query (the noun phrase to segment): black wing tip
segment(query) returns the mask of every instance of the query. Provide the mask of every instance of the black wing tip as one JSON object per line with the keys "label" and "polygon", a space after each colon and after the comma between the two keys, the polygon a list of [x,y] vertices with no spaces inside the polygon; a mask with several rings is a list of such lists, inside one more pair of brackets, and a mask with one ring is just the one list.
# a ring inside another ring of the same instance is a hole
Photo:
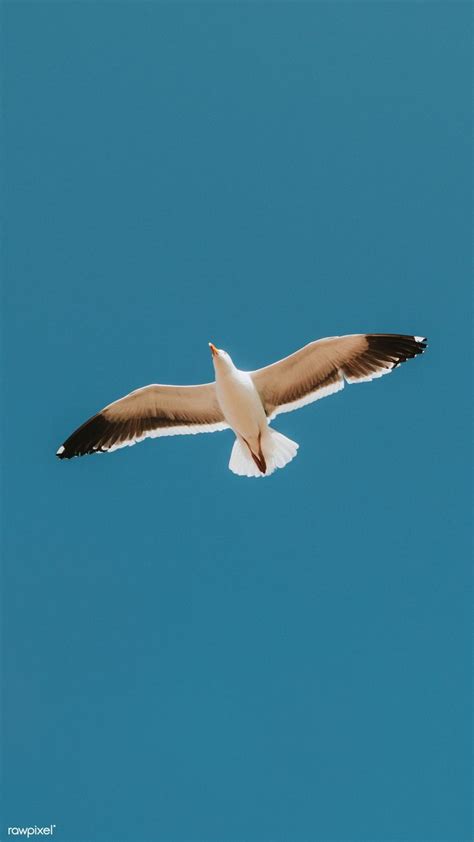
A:
{"label": "black wing tip", "polygon": [[423,336],[408,335],[400,334],[367,334],[367,340],[370,350],[398,357],[396,365],[423,353],[426,349],[428,344],[427,338]]}
{"label": "black wing tip", "polygon": [[152,431],[169,426],[180,426],[181,421],[174,421],[157,414],[152,416],[137,418],[132,418],[125,421],[119,420],[111,420],[100,411],[80,427],[61,445],[55,455],[60,459],[69,459],[86,455],[106,452],[139,441]]}
{"label": "black wing tip", "polygon": [[107,450],[100,448],[94,448],[83,450],[68,448],[63,444],[56,453],[56,457],[60,460],[68,460],[73,458],[82,456],[94,453],[105,452]]}
{"label": "black wing tip", "polygon": [[58,450],[56,453],[56,457],[60,460],[69,460],[78,457],[99,453],[106,453],[111,449],[108,447],[92,447],[88,449],[78,450],[66,450],[59,452]]}
{"label": "black wing tip", "polygon": [[69,448],[64,445],[62,445],[56,453],[56,457],[60,460],[69,460],[73,458],[85,455],[96,452],[105,452],[100,449],[94,449],[82,451],[79,452],[71,448]]}
{"label": "black wing tip", "polygon": [[427,337],[419,336],[414,336],[413,338],[416,343],[420,349],[420,353],[422,353],[426,349],[428,345],[428,341]]}
{"label": "black wing tip", "polygon": [[78,428],[59,448],[55,455],[61,460],[73,458],[99,452],[105,452],[109,448],[102,445],[109,443],[113,430],[113,426],[100,412]]}

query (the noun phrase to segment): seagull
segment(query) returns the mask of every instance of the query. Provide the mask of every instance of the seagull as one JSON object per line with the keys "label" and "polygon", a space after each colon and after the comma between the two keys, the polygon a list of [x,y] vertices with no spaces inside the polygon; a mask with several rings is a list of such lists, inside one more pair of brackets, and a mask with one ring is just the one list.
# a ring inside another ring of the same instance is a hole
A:
{"label": "seagull", "polygon": [[399,364],[422,353],[428,345],[425,337],[396,334],[355,334],[321,339],[311,342],[296,352],[272,364],[254,371],[238,370],[227,352],[209,342],[216,380],[206,384],[181,386],[152,384],[136,390],[109,404],[79,427],[58,449],[57,455],[61,460],[93,453],[111,452],[149,438],[165,436],[214,432],[231,428],[236,436],[228,468],[235,474],[248,477],[264,477],[285,466],[296,456],[299,445],[269,425],[278,414],[290,412],[343,389],[345,383],[358,383],[372,380],[393,371]]}

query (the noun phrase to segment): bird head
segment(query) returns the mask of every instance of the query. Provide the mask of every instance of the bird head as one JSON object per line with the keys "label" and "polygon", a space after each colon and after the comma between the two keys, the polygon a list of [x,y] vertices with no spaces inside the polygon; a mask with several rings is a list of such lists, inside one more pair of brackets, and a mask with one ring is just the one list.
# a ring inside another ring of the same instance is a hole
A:
{"label": "bird head", "polygon": [[215,369],[223,370],[228,369],[233,367],[233,363],[231,358],[229,354],[223,349],[219,349],[211,342],[209,342],[209,346],[211,351],[213,364]]}

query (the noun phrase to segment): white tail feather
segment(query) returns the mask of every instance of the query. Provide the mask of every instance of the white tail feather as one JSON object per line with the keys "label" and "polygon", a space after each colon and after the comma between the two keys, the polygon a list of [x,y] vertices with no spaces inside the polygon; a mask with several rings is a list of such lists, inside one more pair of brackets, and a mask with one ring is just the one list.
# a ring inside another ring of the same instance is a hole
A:
{"label": "white tail feather", "polygon": [[270,476],[276,469],[285,467],[296,455],[299,445],[276,430],[269,428],[262,442],[262,450],[267,466],[267,470],[265,474],[260,471],[251,454],[246,444],[237,438],[232,449],[229,465],[229,469],[239,476],[256,477]]}
{"label": "white tail feather", "polygon": [[236,439],[233,446],[229,463],[229,469],[234,473],[240,476],[255,477],[263,476],[253,459],[247,445],[238,439]]}
{"label": "white tail feather", "polygon": [[267,465],[267,475],[273,473],[276,469],[285,467],[297,454],[299,445],[295,442],[274,429],[268,428],[268,433],[263,450]]}

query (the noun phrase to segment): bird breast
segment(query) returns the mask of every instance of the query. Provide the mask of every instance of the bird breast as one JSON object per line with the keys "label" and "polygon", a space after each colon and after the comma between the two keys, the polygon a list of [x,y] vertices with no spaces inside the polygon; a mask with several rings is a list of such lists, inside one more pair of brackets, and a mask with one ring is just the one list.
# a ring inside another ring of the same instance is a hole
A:
{"label": "bird breast", "polygon": [[235,432],[246,438],[253,437],[259,430],[263,430],[267,425],[266,415],[259,395],[249,374],[245,372],[235,371],[224,374],[216,379],[216,393],[220,407],[227,422]]}

